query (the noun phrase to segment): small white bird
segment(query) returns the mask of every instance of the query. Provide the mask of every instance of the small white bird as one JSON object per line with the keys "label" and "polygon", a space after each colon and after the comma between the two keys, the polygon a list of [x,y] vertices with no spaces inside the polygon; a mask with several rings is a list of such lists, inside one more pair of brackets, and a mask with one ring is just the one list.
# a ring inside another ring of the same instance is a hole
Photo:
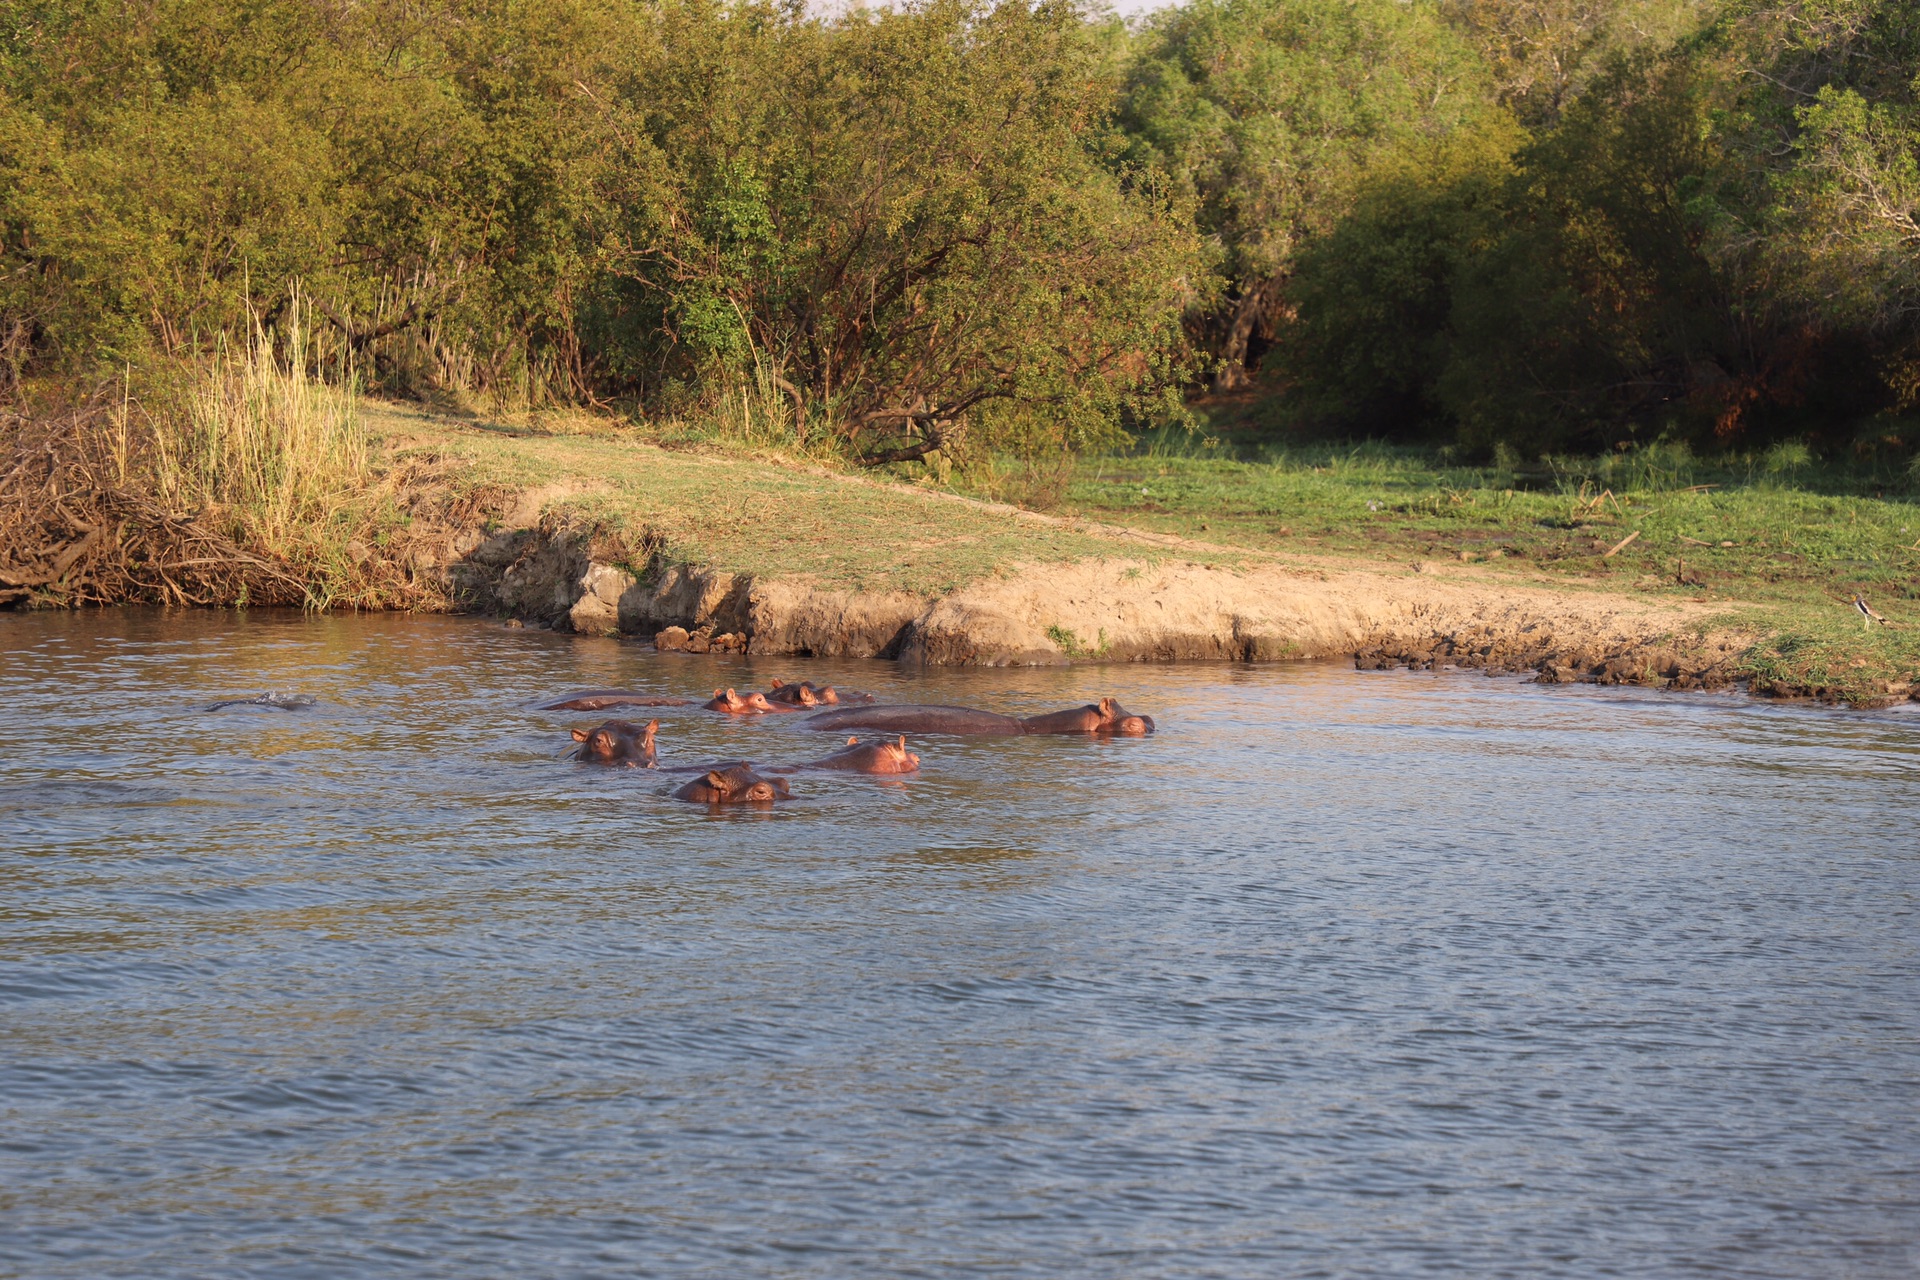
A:
{"label": "small white bird", "polygon": [[1853,599],[1853,605],[1868,624],[1877,623],[1883,626],[1891,625],[1887,619],[1872,608],[1860,595],[1856,594]]}

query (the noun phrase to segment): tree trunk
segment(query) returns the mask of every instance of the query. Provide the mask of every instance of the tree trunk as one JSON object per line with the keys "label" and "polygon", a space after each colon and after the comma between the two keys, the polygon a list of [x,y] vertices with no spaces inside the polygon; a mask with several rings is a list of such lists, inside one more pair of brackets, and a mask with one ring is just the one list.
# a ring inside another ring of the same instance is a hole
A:
{"label": "tree trunk", "polygon": [[1245,366],[1245,358],[1249,341],[1270,288],[1270,281],[1248,283],[1236,303],[1221,355],[1221,361],[1215,373],[1213,389],[1217,392],[1228,392],[1247,385],[1249,379]]}

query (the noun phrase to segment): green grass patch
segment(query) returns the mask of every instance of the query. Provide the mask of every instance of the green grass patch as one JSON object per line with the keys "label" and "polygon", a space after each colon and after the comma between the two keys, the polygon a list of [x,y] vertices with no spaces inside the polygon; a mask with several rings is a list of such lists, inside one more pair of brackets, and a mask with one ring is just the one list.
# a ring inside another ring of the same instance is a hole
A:
{"label": "green grass patch", "polygon": [[[708,441],[671,447],[605,418],[560,414],[452,422],[406,406],[368,404],[368,429],[391,450],[419,450],[459,461],[468,481],[547,491],[548,510],[566,519],[595,523],[671,560],[817,581],[832,588],[939,593],[993,575],[1014,562],[1061,563],[1101,556],[1148,560],[1165,553],[1097,527],[1117,525],[1211,543],[1181,557],[1232,565],[1269,554],[1309,553],[1363,562],[1472,561],[1528,581],[1722,604],[1721,622],[1768,638],[1745,657],[1744,673],[1776,690],[1815,689],[1852,702],[1873,702],[1920,673],[1920,510],[1909,491],[1869,472],[1819,467],[1802,452],[1710,463],[1658,448],[1600,458],[1470,467],[1433,451],[1374,444],[1250,448],[1181,431],[1147,438],[1130,454],[1091,458],[1046,473],[1042,504],[1061,521],[1041,522],[948,496],[1003,497],[1017,464],[955,477],[947,487],[899,468],[886,484],[783,452]],[[1106,644],[1056,627],[1049,635],[1069,656],[1096,657]],[[1857,592],[1896,625],[1870,627],[1850,604]]]}
{"label": "green grass patch", "polygon": [[1054,642],[1069,659],[1096,658],[1104,656],[1109,648],[1106,631],[1101,629],[1092,645],[1084,644],[1076,633],[1060,625],[1051,625],[1045,629],[1048,638]]}
{"label": "green grass patch", "polygon": [[[1920,671],[1920,510],[1903,472],[1818,465],[1802,450],[1788,448],[1709,464],[1678,450],[1652,448],[1596,458],[1474,467],[1453,462],[1442,452],[1375,444],[1241,450],[1189,434],[1148,441],[1128,455],[1084,460],[1064,487],[1056,511],[1210,542],[1274,552],[1302,551],[1361,559],[1481,561],[1537,580],[1727,603],[1727,618],[1775,637],[1752,655],[1753,673],[1785,688],[1800,683],[1869,701],[1881,684],[1911,679]],[[1869,629],[1850,603],[1857,593],[1896,625]]]}
{"label": "green grass patch", "polygon": [[[455,422],[403,405],[369,404],[364,412],[370,428],[389,450],[422,452],[458,462],[465,481],[547,491],[546,509],[567,520],[598,525],[636,545],[655,547],[663,558],[731,570],[812,579],[833,588],[941,593],[985,577],[1014,562],[1060,563],[1099,557],[1152,558],[1149,549],[1105,535],[988,509],[925,487],[916,489],[849,476],[773,451],[756,454],[716,448],[667,449],[600,419],[562,414]],[[1229,564],[1240,558],[1223,554],[1210,559]]]}

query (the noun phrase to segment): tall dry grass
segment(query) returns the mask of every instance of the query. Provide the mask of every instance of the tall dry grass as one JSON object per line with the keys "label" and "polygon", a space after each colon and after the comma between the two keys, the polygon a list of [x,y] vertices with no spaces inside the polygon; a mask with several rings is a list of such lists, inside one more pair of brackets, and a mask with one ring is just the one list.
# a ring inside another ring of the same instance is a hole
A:
{"label": "tall dry grass", "polygon": [[[807,453],[809,442],[791,396],[779,385],[775,375],[764,367],[758,367],[741,377],[721,383],[712,396],[712,406],[705,415],[708,428],[718,440],[747,447],[765,447]],[[811,441],[817,451],[821,441]]]}
{"label": "tall dry grass", "polygon": [[136,465],[136,438],[144,426],[147,437],[144,470],[156,496],[176,510],[208,511],[263,552],[289,559],[307,558],[347,533],[375,480],[350,366],[337,368],[334,381],[317,376],[318,353],[305,307],[296,297],[278,334],[256,323],[238,348],[222,341],[208,360],[188,366],[173,394],[164,399],[158,412],[147,412],[124,400],[114,416],[124,466]]}
{"label": "tall dry grass", "polygon": [[445,560],[448,522],[470,521],[429,461],[383,467],[369,443],[351,368],[341,347],[328,351],[311,328],[308,308],[296,299],[277,330],[255,324],[240,342],[218,345],[202,358],[148,370],[107,394],[47,414],[26,408],[0,413],[0,604],[156,603],[381,608],[444,608],[448,599],[432,565]]}

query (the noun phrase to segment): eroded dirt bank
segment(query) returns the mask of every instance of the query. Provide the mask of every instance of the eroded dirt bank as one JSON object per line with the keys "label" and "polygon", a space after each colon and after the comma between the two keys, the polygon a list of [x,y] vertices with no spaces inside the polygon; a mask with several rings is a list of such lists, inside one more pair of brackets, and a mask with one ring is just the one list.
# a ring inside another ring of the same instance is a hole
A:
{"label": "eroded dirt bank", "polygon": [[[1538,678],[1712,688],[1737,681],[1755,693],[1875,706],[1915,697],[1920,685],[1907,619],[1876,616],[1839,560],[1819,598],[1773,589],[1770,575],[1712,582],[1678,558],[1671,573],[1611,572],[1604,563],[1642,529],[1539,556],[1459,549],[1457,562],[1421,541],[1368,549],[1315,536],[1279,545],[1227,535],[1221,542],[1035,511],[770,456],[666,449],[595,421],[549,432],[536,424],[456,421],[405,406],[369,406],[383,454],[376,481],[341,508],[270,529],[237,506],[164,504],[120,474],[96,418],[0,421],[0,452],[12,452],[0,493],[0,524],[20,535],[0,549],[0,607],[49,608],[128,603],[470,610],[587,632],[622,633],[662,645],[786,654],[885,656],[929,664],[1059,663],[1082,658],[1267,660],[1348,657],[1364,666],[1449,665],[1535,672]],[[1677,557],[1696,547],[1735,547],[1668,530]]]}
{"label": "eroded dirt bank", "polygon": [[1430,564],[1357,568],[1339,564],[1219,566],[1171,558],[1108,558],[1067,565],[1010,564],[988,578],[940,595],[831,589],[808,582],[678,565],[635,573],[631,549],[584,535],[524,530],[493,536],[448,568],[450,588],[464,607],[586,633],[630,635],[669,648],[741,650],[759,654],[884,657],[934,665],[1037,665],[1085,659],[1134,660],[1220,659],[1261,661],[1350,657],[1364,667],[1447,665],[1536,673],[1543,682],[1589,681],[1709,689],[1730,684],[1753,637],[1708,625],[1711,607],[1537,586],[1466,566]]}

